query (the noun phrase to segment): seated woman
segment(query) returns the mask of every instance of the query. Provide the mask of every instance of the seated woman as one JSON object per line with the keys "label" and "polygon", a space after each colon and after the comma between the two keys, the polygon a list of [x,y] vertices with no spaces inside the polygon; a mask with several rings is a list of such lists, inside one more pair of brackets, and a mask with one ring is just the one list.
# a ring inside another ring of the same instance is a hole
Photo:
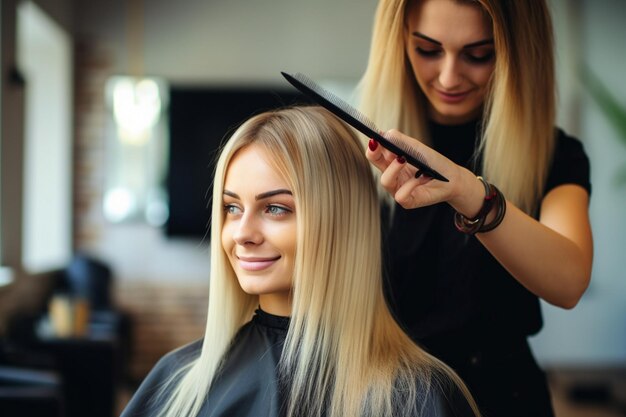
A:
{"label": "seated woman", "polygon": [[359,139],[343,123],[321,107],[297,107],[259,114],[243,124],[226,144],[218,161],[214,182],[211,239],[211,277],[205,338],[166,355],[151,371],[121,416],[472,416],[480,414],[463,382],[448,367],[416,346],[394,321],[385,303],[382,288],[380,219],[376,185]]}

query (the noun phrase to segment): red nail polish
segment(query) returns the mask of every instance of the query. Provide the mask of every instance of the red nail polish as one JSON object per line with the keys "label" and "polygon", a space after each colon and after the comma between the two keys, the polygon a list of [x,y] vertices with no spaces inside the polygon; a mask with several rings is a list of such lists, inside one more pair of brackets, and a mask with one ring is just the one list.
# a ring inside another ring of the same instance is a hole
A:
{"label": "red nail polish", "polygon": [[403,164],[407,161],[406,160],[403,156],[398,156],[396,159],[398,163]]}
{"label": "red nail polish", "polygon": [[374,139],[370,139],[368,145],[368,146],[371,152],[376,150],[378,146],[378,141],[377,143]]}

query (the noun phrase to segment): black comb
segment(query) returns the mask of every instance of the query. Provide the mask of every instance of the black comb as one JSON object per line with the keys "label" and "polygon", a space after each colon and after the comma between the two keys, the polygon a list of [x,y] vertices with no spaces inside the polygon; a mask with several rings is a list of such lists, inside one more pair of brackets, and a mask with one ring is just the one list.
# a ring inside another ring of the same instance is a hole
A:
{"label": "black comb", "polygon": [[334,94],[324,89],[306,76],[300,73],[292,75],[284,72],[280,72],[289,82],[300,91],[356,129],[368,137],[374,139],[384,147],[398,156],[403,156],[406,161],[418,169],[418,173],[427,175],[433,178],[441,181],[448,182],[448,179],[433,169],[425,162],[425,158],[421,153],[398,140],[391,137],[385,137],[380,134],[378,128],[366,117],[362,113]]}

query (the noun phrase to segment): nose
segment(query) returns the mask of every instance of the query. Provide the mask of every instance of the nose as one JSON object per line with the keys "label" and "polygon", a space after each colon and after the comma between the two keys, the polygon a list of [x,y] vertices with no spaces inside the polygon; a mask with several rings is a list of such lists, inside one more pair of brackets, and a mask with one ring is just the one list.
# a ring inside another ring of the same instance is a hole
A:
{"label": "nose", "polygon": [[260,244],[263,240],[263,235],[260,228],[260,220],[255,217],[253,213],[247,212],[240,218],[233,236],[234,241],[239,245],[243,245]]}
{"label": "nose", "polygon": [[456,57],[448,55],[442,62],[440,70],[439,78],[439,82],[442,87],[447,90],[452,90],[460,85],[462,80],[462,76],[459,63]]}

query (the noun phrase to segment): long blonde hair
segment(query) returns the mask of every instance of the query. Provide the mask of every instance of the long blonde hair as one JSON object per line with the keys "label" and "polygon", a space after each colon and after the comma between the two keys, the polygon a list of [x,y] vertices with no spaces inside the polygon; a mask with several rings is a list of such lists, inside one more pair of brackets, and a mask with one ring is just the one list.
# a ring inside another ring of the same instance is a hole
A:
{"label": "long blonde hair", "polygon": [[431,389],[441,389],[440,384],[452,384],[464,394],[476,411],[475,404],[462,382],[448,367],[416,346],[394,321],[385,303],[382,289],[380,220],[376,186],[361,143],[354,133],[330,113],[319,107],[299,107],[264,113],[247,121],[235,132],[222,151],[216,170],[213,195],[211,244],[211,279],[205,340],[199,357],[169,380],[174,387],[162,416],[196,416],[201,408],[222,360],[237,330],[251,318],[259,298],[243,292],[221,246],[220,235],[223,223],[222,194],[226,168],[237,151],[253,143],[264,150],[290,187],[295,199],[298,231],[293,284],[293,304],[291,318],[280,363],[280,374],[288,381],[288,416],[391,416],[396,411],[417,413]]}
{"label": "long blonde hair", "polygon": [[[501,189],[509,200],[531,215],[537,208],[543,193],[555,145],[555,117],[556,97],[552,24],[548,8],[544,0],[507,1],[503,0],[458,0],[482,8],[491,19],[493,32],[496,61],[490,87],[484,103],[483,128],[480,149],[483,156],[482,175]],[[404,37],[407,13],[420,0],[381,0],[376,13],[368,66],[360,83],[361,97],[361,110],[382,129],[396,128],[421,141],[429,144],[429,135],[426,125],[426,100],[417,83],[405,52]]]}

